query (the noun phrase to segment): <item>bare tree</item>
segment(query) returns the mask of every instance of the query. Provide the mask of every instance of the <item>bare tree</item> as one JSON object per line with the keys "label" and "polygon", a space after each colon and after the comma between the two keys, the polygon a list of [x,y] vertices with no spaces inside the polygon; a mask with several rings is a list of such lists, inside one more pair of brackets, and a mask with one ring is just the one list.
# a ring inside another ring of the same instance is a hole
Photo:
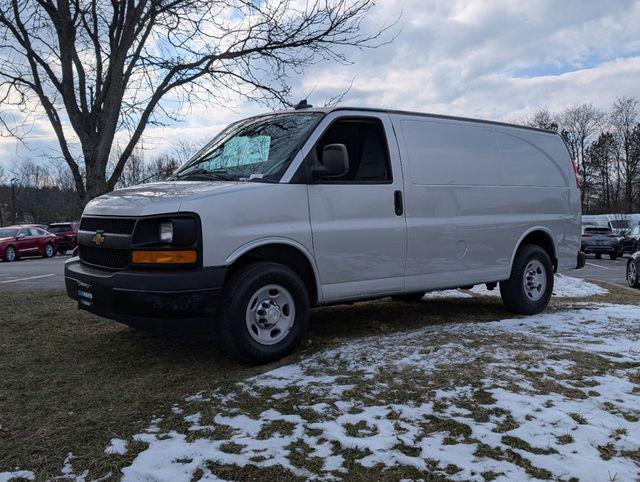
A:
{"label": "bare tree", "polygon": [[588,165],[594,170],[593,174],[594,180],[598,185],[598,192],[592,193],[595,197],[593,204],[597,204],[597,209],[607,213],[612,212],[612,209],[617,209],[619,200],[615,195],[613,187],[615,177],[612,168],[618,151],[615,137],[609,132],[604,132],[598,138],[587,150],[587,156],[589,159]]}
{"label": "bare tree", "polygon": [[[363,31],[362,22],[374,4],[374,0],[313,0],[309,2],[278,0],[263,2],[243,0],[2,0],[0,9],[0,104],[8,109],[20,107],[25,115],[44,114],[55,132],[62,156],[72,173],[77,192],[83,202],[114,188],[146,127],[176,119],[179,106],[194,101],[223,102],[228,95],[270,103],[286,104],[290,90],[288,78],[310,64],[327,59],[346,63],[345,47],[371,47],[380,39],[388,26],[373,32]],[[107,169],[115,137],[120,130],[129,134],[111,173]],[[78,142],[84,169],[74,154],[74,142]]]}
{"label": "bare tree", "polygon": [[159,181],[164,180],[176,171],[178,167],[182,164],[178,157],[171,156],[170,154],[163,154],[153,159],[147,167],[147,171],[146,172],[148,181]]}
{"label": "bare tree", "polygon": [[189,139],[178,141],[167,155],[170,158],[174,160],[176,164],[176,168],[183,164],[187,161],[209,141],[209,139],[202,139],[198,140]]}
{"label": "bare tree", "polygon": [[581,193],[581,198],[583,210],[587,210],[587,195],[591,186],[591,177],[592,171],[587,164],[589,159],[586,155],[586,150],[590,143],[601,130],[604,115],[590,103],[576,105],[566,108],[560,117],[560,124],[561,132],[566,141],[573,159],[576,163],[582,186]]}
{"label": "bare tree", "polygon": [[[116,186],[120,188],[132,186],[140,184],[144,181],[146,176],[145,172],[144,157],[142,149],[136,149],[131,154],[123,170]],[[112,157],[112,162],[108,170],[113,168],[117,163],[121,155],[121,150],[116,150]]]}
{"label": "bare tree", "polygon": [[619,165],[619,176],[623,186],[626,209],[631,212],[633,205],[634,193],[638,189],[636,185],[640,180],[640,159],[633,150],[634,132],[637,128],[638,123],[640,119],[640,106],[637,100],[631,97],[623,97],[618,99],[614,102],[610,117],[610,121],[614,135],[620,148]]}
{"label": "bare tree", "polygon": [[32,187],[36,188],[55,185],[46,166],[36,163],[32,159],[17,159],[13,161],[10,170],[11,175],[18,186],[25,187]]}
{"label": "bare tree", "polygon": [[558,122],[557,115],[549,111],[547,107],[542,107],[534,112],[525,122],[525,125],[542,129],[557,131],[559,126],[558,127]]}

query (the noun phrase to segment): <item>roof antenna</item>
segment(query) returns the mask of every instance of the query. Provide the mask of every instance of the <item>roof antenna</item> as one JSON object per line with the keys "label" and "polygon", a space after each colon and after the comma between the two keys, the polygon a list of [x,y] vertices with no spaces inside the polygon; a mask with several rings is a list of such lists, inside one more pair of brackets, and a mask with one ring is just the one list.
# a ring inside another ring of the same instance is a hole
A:
{"label": "roof antenna", "polygon": [[312,108],[313,106],[309,104],[308,105],[307,99],[303,99],[295,106],[295,110],[299,110]]}

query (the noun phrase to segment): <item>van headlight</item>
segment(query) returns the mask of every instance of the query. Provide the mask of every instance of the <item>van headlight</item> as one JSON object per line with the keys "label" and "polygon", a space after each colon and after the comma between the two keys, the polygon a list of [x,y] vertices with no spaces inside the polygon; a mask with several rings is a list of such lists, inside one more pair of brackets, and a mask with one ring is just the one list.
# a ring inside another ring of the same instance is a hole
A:
{"label": "van headlight", "polygon": [[200,220],[195,213],[176,213],[155,216],[143,217],[137,221],[131,241],[131,264],[141,266],[180,266],[184,267],[202,266],[202,242]]}
{"label": "van headlight", "polygon": [[164,221],[159,224],[159,239],[161,243],[166,244],[171,244],[173,241],[173,223],[170,221]]}

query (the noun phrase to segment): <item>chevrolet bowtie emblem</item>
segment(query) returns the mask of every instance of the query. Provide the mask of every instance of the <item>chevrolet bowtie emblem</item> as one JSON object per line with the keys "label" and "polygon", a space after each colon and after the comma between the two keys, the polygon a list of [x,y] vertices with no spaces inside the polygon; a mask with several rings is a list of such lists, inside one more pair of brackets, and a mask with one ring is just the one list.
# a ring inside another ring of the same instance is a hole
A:
{"label": "chevrolet bowtie emblem", "polygon": [[91,239],[91,240],[94,244],[99,246],[103,244],[105,240],[105,236],[101,233],[103,232],[96,232]]}

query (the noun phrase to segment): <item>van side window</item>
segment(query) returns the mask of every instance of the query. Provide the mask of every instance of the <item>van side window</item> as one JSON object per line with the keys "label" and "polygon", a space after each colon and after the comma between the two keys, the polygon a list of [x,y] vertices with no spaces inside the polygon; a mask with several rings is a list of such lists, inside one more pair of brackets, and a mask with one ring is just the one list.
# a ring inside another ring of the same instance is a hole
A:
{"label": "van side window", "polygon": [[349,171],[341,177],[321,181],[325,183],[383,183],[391,181],[391,176],[388,149],[384,129],[381,122],[377,119],[351,118],[353,119],[341,119],[333,123],[323,135],[316,145],[315,150],[316,159],[321,159],[323,147],[330,144],[344,144],[347,149],[349,160]]}

